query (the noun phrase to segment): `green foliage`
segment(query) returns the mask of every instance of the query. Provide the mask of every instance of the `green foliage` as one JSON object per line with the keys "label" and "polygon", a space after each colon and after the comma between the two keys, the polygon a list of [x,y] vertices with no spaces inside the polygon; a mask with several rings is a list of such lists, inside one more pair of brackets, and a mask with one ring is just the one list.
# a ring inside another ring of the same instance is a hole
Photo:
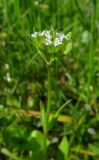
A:
{"label": "green foliage", "polygon": [[67,160],[68,156],[69,146],[68,141],[66,137],[63,137],[61,142],[59,146],[59,150],[61,151],[64,156],[64,158],[62,159]]}
{"label": "green foliage", "polygon": [[66,47],[66,51],[65,49],[64,53],[66,55],[71,51],[72,47],[72,42],[69,42]]}
{"label": "green foliage", "polygon": [[[39,160],[39,159],[42,160],[43,159],[43,155],[44,145],[43,147],[44,140],[44,136],[40,131],[34,130],[31,134],[29,138],[30,141],[32,141],[33,147],[32,148],[32,152],[30,156],[32,160],[32,158]],[[47,140],[47,147],[49,144],[49,140]]]}
{"label": "green foliage", "polygon": [[[30,110],[35,111],[39,111],[40,107],[39,104],[41,100],[45,108],[42,108],[42,123],[44,127],[44,109],[46,112],[47,90],[47,85],[48,83],[46,74],[47,72],[45,65],[39,55],[43,56],[39,49],[34,47],[30,37],[33,31],[51,30],[51,28],[58,32],[63,32],[66,36],[68,32],[72,32],[72,45],[70,41],[64,48],[66,49],[64,55],[61,49],[52,57],[53,67],[51,70],[52,90],[52,95],[51,112],[57,112],[65,101],[71,100],[67,107],[63,109],[62,113],[72,117],[73,121],[72,123],[56,123],[57,118],[53,119],[49,122],[50,128],[47,138],[50,141],[47,146],[48,159],[64,159],[65,151],[65,147],[61,147],[61,152],[59,148],[61,140],[63,140],[62,144],[67,145],[67,150],[68,160],[78,160],[82,159],[87,160],[98,160],[99,158],[98,150],[99,146],[99,131],[98,127],[99,119],[99,48],[99,21],[98,23],[99,15],[99,1],[93,0],[73,0],[36,0],[1,0],[0,3],[0,160],[12,160],[14,159],[21,160],[43,159],[43,142],[44,138],[40,120],[27,114]],[[52,142],[55,137],[57,138],[57,142]],[[65,142],[67,138],[69,142]],[[44,55],[42,59],[45,59]],[[32,133],[34,137],[31,137]],[[94,130],[89,130],[91,128]]]}
{"label": "green foliage", "polygon": [[63,113],[62,112],[66,106],[70,101],[69,99],[67,102],[66,102],[61,106],[59,108],[56,112],[54,116],[52,116],[52,117],[48,124],[48,130],[51,130],[55,125],[59,116]]}
{"label": "green foliage", "polygon": [[[44,135],[39,131],[35,130],[31,133],[30,137],[33,138],[35,138],[37,142],[40,146],[42,151],[43,151],[43,143]],[[47,140],[47,145],[49,145],[49,140]]]}
{"label": "green foliage", "polygon": [[44,106],[41,101],[40,103],[40,112],[41,116],[40,116],[43,129],[44,133],[47,133],[47,127],[48,129],[47,122],[47,117]]}

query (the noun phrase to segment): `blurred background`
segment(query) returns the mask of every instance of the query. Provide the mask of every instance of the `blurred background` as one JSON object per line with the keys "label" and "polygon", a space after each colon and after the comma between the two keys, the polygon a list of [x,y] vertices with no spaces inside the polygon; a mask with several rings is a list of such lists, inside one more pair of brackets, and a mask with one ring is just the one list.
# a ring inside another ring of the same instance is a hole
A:
{"label": "blurred background", "polygon": [[[67,122],[58,124],[50,134],[51,138],[57,137],[58,141],[53,151],[50,149],[49,160],[51,156],[55,159],[58,143],[63,135],[67,136],[69,143],[69,153],[68,160],[99,160],[99,82],[99,0],[27,0],[1,0],[0,3],[0,150],[3,146],[13,153],[15,152],[19,155],[23,155],[24,159],[28,160],[28,156],[30,149],[28,146],[28,136],[33,129],[42,130],[38,120],[34,117],[29,117],[25,115],[25,112],[30,111],[39,111],[39,103],[41,99],[44,104],[46,104],[47,94],[47,73],[44,62],[41,59],[37,54],[37,51],[31,42],[29,37],[33,30],[37,31],[50,30],[52,26],[57,31],[61,31],[66,34],[71,31],[72,33],[72,37],[73,47],[71,52],[67,56],[63,57],[59,63],[54,65],[52,75],[53,91],[52,108],[52,112],[56,111],[60,105],[64,103],[67,100],[71,99],[70,103],[65,109],[63,114],[69,116],[73,119],[72,123]],[[4,154],[0,153],[0,160],[9,160]]]}

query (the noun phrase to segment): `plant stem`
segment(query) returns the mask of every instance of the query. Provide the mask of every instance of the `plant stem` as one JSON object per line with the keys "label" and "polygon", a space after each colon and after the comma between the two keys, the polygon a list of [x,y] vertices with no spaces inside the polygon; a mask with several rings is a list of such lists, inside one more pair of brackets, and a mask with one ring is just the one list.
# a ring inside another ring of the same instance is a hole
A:
{"label": "plant stem", "polygon": [[[46,123],[48,127],[48,125],[49,120],[51,105],[51,66],[48,62],[47,64],[47,68],[48,80],[48,94],[47,105],[46,118]],[[45,132],[43,129],[44,135],[44,158],[42,159],[47,160],[47,136],[48,132],[47,127]]]}
{"label": "plant stem", "polygon": [[49,121],[49,117],[51,108],[51,65],[49,64],[47,65],[48,77],[48,94],[47,107],[47,121]]}
{"label": "plant stem", "polygon": [[[95,45],[96,41],[94,44],[95,39],[94,41],[95,27],[96,13],[96,6],[94,4],[94,0],[93,1],[93,12],[91,18],[90,27],[91,25],[90,29],[91,27],[91,33],[90,44],[90,48],[88,60],[88,66],[89,64],[88,68],[89,66],[88,76],[88,78],[87,87],[89,91],[89,87],[92,81],[92,80],[94,73],[94,67],[93,69],[94,65],[94,59],[95,49]],[[88,95],[89,97],[90,93],[88,90]]]}
{"label": "plant stem", "polygon": [[44,156],[43,160],[47,160],[47,133],[44,133]]}

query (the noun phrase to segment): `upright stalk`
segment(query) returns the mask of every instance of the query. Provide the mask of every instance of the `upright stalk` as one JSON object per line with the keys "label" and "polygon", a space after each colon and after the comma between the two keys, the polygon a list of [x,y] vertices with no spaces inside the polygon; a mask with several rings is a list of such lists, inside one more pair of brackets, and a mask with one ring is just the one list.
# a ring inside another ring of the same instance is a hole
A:
{"label": "upright stalk", "polygon": [[43,141],[44,145],[43,143],[44,149],[43,147],[44,151],[44,156],[43,160],[47,160],[47,133],[44,133],[44,143]]}
{"label": "upright stalk", "polygon": [[[48,93],[47,97],[48,99],[47,100],[47,104],[46,117],[46,128],[48,126],[49,119],[51,106],[51,66],[48,62],[47,64],[47,68],[48,80],[48,88],[47,93],[48,91],[47,95]],[[47,128],[45,130],[43,127],[44,137],[44,158],[42,159],[47,160],[47,139],[48,129]]]}
{"label": "upright stalk", "polygon": [[[93,0],[93,13],[92,13],[90,25],[91,31],[90,46],[90,48],[88,60],[89,62],[88,63],[89,67],[88,76],[87,88],[89,89],[90,84],[91,84],[94,73],[94,67],[93,69],[94,65],[94,59],[95,49],[95,45],[96,41],[94,44],[95,39],[94,41],[95,28],[96,24],[95,26],[96,14],[96,0]],[[88,97],[90,93],[88,91]]]}
{"label": "upright stalk", "polygon": [[47,65],[48,79],[48,94],[47,107],[47,121],[49,121],[50,112],[51,108],[51,65],[49,64]]}

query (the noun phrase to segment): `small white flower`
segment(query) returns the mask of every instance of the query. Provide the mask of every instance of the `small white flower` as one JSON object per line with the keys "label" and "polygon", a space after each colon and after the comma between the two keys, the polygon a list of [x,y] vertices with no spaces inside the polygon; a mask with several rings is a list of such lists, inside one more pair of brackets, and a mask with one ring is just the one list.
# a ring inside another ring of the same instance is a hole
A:
{"label": "small white flower", "polygon": [[44,42],[45,45],[51,45],[52,43],[52,41],[51,40],[46,38]]}
{"label": "small white flower", "polygon": [[44,31],[45,33],[45,35],[50,35],[50,31],[46,31],[48,30]]}
{"label": "small white flower", "polygon": [[56,35],[60,40],[61,42],[64,38],[65,40],[65,35],[62,33],[56,33]]}
{"label": "small white flower", "polygon": [[39,36],[44,36],[45,35],[45,31],[41,32],[40,31]]}
{"label": "small white flower", "polygon": [[55,47],[63,43],[62,42],[59,38],[58,39],[57,37],[54,41],[54,45]]}
{"label": "small white flower", "polygon": [[45,34],[44,34],[46,38],[50,40],[52,38],[52,34],[51,36],[50,31],[45,31]]}
{"label": "small white flower", "polygon": [[69,34],[65,36],[64,34],[60,32],[56,32],[56,36],[54,37],[53,33],[51,31],[47,30],[40,32],[34,32],[32,35],[31,33],[31,37],[35,38],[38,37],[43,38],[43,40],[42,38],[44,45],[48,45],[46,46],[51,45],[49,46],[54,45],[55,47],[62,44],[64,39],[67,40],[71,39],[70,38],[70,35]]}
{"label": "small white flower", "polygon": [[31,34],[31,37],[36,38],[38,36],[39,32],[33,32],[35,33]]}

